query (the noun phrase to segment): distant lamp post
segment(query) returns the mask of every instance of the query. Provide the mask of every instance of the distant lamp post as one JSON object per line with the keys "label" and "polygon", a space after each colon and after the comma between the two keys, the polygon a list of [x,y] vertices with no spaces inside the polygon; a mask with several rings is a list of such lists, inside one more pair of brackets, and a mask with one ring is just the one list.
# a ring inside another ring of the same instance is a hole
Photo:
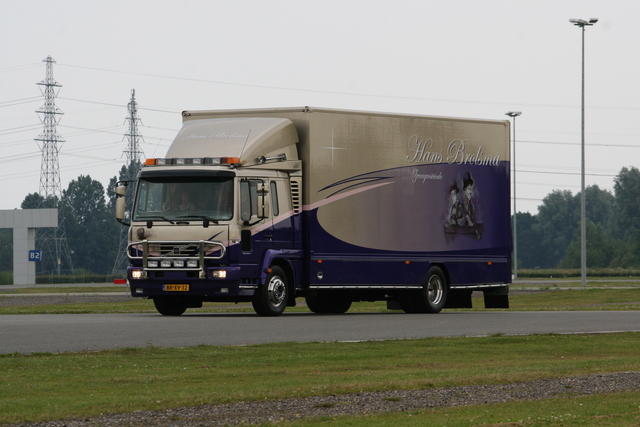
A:
{"label": "distant lamp post", "polygon": [[585,47],[584,37],[585,31],[585,27],[594,25],[599,20],[596,18],[592,18],[587,21],[582,19],[569,19],[572,24],[581,28],[582,32],[582,75],[581,98],[581,281],[582,287],[586,287],[586,259],[587,255],[586,250],[586,206],[585,183]]}
{"label": "distant lamp post", "polygon": [[516,217],[517,213],[516,206],[516,136],[516,118],[522,114],[520,111],[510,111],[505,114],[513,119],[513,151],[512,155],[513,171],[513,259],[514,257],[513,266],[513,271],[514,279],[518,277],[518,268],[517,245],[517,224]]}

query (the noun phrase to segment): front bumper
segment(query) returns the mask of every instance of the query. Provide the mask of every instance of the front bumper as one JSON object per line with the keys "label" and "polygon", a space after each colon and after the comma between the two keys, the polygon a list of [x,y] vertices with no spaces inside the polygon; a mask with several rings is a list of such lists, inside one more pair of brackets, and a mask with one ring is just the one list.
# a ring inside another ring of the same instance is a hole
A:
{"label": "front bumper", "polygon": [[133,266],[128,268],[127,275],[132,297],[150,297],[162,295],[168,295],[200,297],[204,300],[216,300],[225,301],[253,296],[257,285],[241,278],[241,268],[237,266],[213,267],[207,267],[201,272],[197,270],[180,269],[170,270],[152,269]]}

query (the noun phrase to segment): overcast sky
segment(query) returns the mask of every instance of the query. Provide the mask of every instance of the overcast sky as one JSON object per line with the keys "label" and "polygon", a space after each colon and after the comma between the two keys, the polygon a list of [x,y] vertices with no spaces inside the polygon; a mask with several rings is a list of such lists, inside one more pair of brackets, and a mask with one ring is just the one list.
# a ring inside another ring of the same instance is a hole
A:
{"label": "overcast sky", "polygon": [[305,106],[503,120],[508,110],[523,111],[516,124],[517,209],[535,214],[544,197],[555,189],[580,192],[581,29],[569,23],[569,18],[599,18],[599,22],[586,30],[586,184],[612,190],[614,179],[623,167],[639,166],[640,32],[640,2],[636,0],[578,1],[435,0],[397,1],[351,0],[117,1],[111,0],[67,1],[3,0],[0,6],[0,178],[2,189],[0,209],[17,209],[27,194],[39,191],[41,154],[37,139],[44,128],[36,111],[45,103],[37,83],[45,79],[45,57],[54,58],[54,79],[62,85],[55,105],[63,112],[56,130],[66,141],[58,147],[62,190],[80,175],[89,175],[106,186],[125,162],[127,104],[135,88],[145,157],[163,156],[181,124],[181,110]]}

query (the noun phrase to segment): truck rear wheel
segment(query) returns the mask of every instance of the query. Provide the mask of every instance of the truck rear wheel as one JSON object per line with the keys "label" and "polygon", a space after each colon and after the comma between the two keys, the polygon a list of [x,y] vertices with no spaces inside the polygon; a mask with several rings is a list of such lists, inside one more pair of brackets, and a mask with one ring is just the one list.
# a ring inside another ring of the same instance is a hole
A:
{"label": "truck rear wheel", "polygon": [[153,298],[154,304],[158,312],[163,315],[168,316],[178,316],[184,313],[187,308],[187,304],[179,300],[174,299],[174,298],[158,296]]}
{"label": "truck rear wheel", "polygon": [[265,285],[259,287],[252,301],[253,307],[257,314],[263,316],[277,316],[283,313],[286,307],[289,289],[286,275],[282,269],[277,266],[272,266]]}
{"label": "truck rear wheel", "polygon": [[399,300],[402,309],[407,313],[438,313],[445,307],[448,292],[448,288],[444,274],[439,267],[434,266],[429,269],[426,278],[425,284],[422,289],[416,292],[408,292],[402,296]]}

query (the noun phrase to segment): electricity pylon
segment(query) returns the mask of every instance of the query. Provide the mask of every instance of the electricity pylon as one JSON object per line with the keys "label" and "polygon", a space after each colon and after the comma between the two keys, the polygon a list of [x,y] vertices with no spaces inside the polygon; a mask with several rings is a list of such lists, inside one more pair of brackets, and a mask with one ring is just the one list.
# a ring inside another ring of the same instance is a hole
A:
{"label": "electricity pylon", "polygon": [[43,131],[35,140],[41,143],[40,148],[42,153],[41,162],[41,170],[39,192],[43,199],[41,208],[58,208],[58,228],[43,228],[38,230],[37,244],[43,253],[42,259],[45,266],[50,266],[60,275],[63,260],[65,261],[69,270],[73,270],[73,265],[69,248],[66,241],[64,210],[61,205],[62,194],[60,180],[59,162],[58,158],[59,148],[58,144],[66,141],[57,132],[56,127],[63,112],[55,104],[55,99],[61,86],[53,77],[53,65],[56,61],[49,56],[42,61],[46,63],[46,79],[38,83],[45,99],[45,103],[37,112],[43,124]]}
{"label": "electricity pylon", "polygon": [[[133,182],[136,178],[141,166],[141,160],[144,154],[140,148],[140,142],[144,140],[138,129],[138,124],[141,124],[141,120],[137,114],[137,103],[135,99],[135,89],[132,89],[130,102],[128,104],[128,113],[126,120],[128,127],[128,132],[124,135],[128,142],[126,149],[123,151],[127,160],[127,164],[120,170],[119,180]],[[124,263],[127,257],[126,250],[128,243],[128,229],[123,227],[120,234],[119,247],[113,269],[114,274],[118,271],[124,268]],[[126,212],[130,214],[132,209],[134,192],[134,185],[128,185],[125,193],[126,207]]]}

